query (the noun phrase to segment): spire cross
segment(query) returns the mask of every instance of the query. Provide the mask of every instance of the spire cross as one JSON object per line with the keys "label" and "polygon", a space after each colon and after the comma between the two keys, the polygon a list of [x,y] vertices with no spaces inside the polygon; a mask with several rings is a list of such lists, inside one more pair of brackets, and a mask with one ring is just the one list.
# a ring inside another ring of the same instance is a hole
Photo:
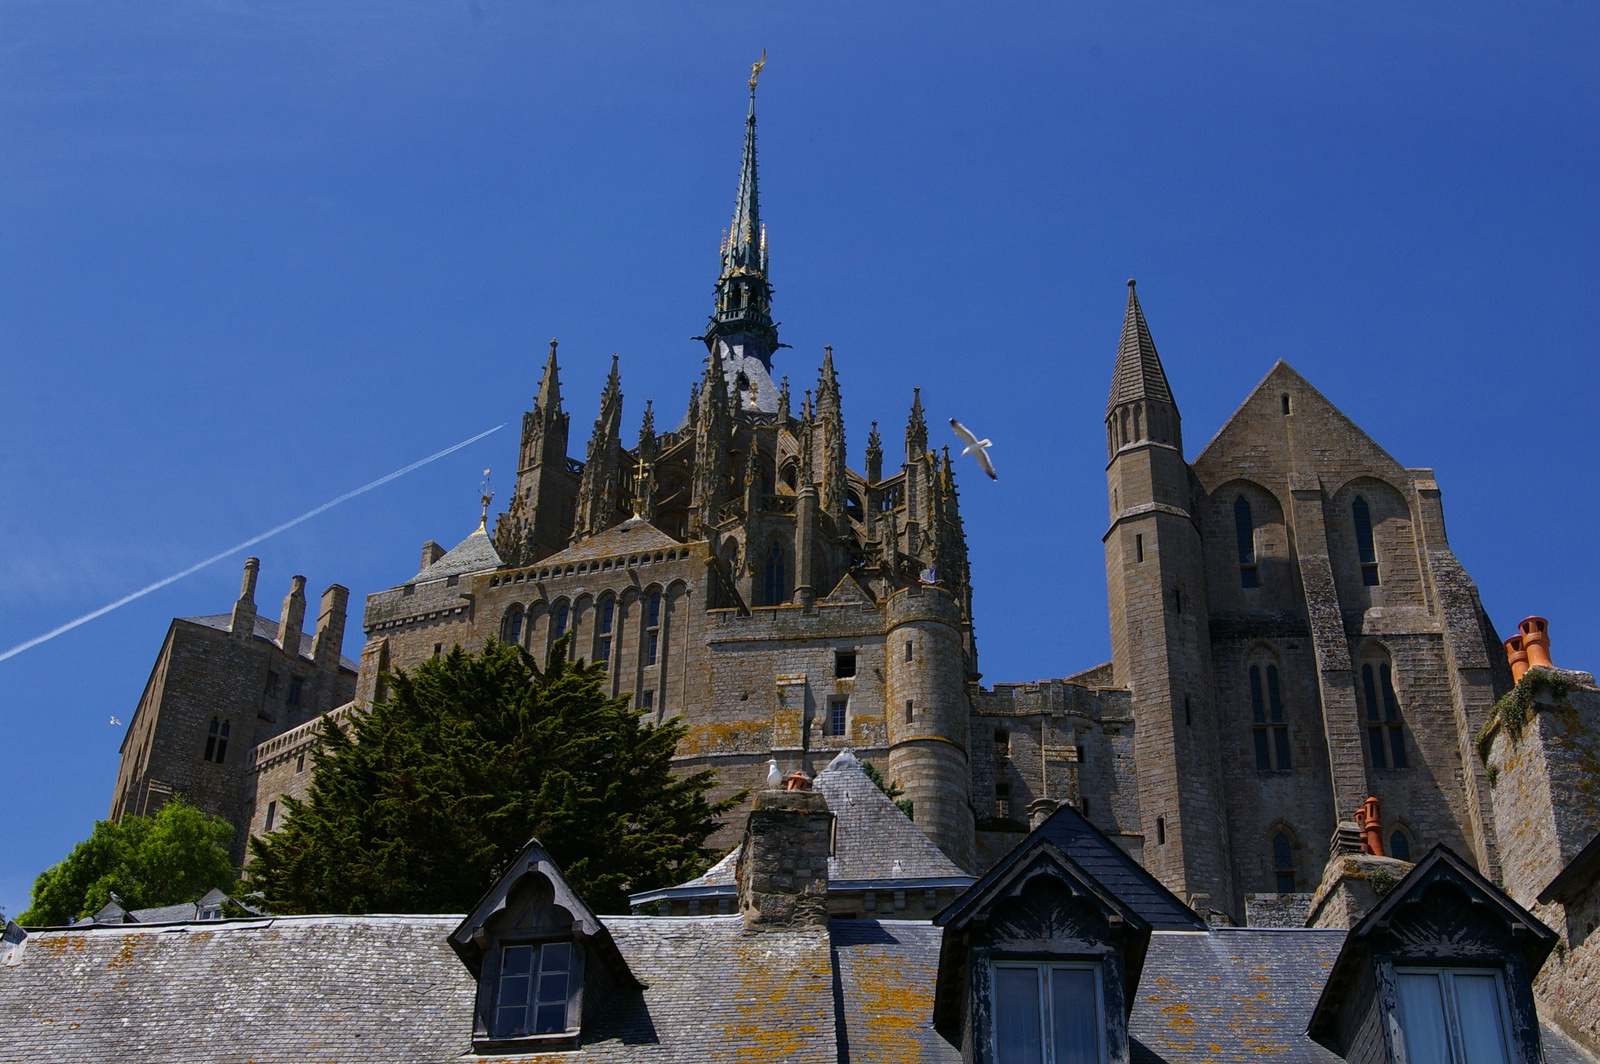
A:
{"label": "spire cross", "polygon": [[494,496],[490,483],[490,469],[486,468],[483,473],[483,477],[480,487],[480,499],[482,507],[480,522],[480,531],[486,531],[487,517],[490,505]]}

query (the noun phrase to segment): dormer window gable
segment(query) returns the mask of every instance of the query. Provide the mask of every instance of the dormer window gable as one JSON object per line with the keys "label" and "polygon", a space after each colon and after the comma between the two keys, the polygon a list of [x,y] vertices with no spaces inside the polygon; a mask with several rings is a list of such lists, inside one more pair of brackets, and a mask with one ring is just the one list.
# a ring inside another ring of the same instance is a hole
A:
{"label": "dormer window gable", "polygon": [[1349,932],[1307,1027],[1309,1036],[1353,1064],[1541,1064],[1543,1053],[1531,983],[1559,937],[1483,877],[1449,848],[1438,845]]}
{"label": "dormer window gable", "polygon": [[603,923],[574,892],[542,845],[536,839],[527,844],[507,871],[449,937],[450,945],[478,980],[472,1035],[475,1052],[499,1054],[577,1049],[584,1029],[604,1013],[608,1001],[616,994],[639,986]]}
{"label": "dormer window gable", "polygon": [[935,995],[934,1028],[974,1064],[1127,1064],[1129,1056],[1128,1020],[1151,935],[1151,923],[1092,876],[1052,840],[1035,832],[996,874],[984,878],[933,921],[944,929]]}

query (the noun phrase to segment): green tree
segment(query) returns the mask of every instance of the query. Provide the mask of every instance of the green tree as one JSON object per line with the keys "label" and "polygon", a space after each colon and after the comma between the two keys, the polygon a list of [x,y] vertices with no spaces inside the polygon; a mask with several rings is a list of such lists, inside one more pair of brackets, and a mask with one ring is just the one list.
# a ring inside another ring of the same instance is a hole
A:
{"label": "green tree", "polygon": [[100,910],[116,892],[125,910],[191,902],[216,886],[229,890],[238,880],[226,846],[234,831],[233,826],[174,797],[154,817],[125,816],[119,821],[97,821],[90,838],[78,844],[65,860],[40,874],[35,880],[29,909],[18,917],[17,923],[32,926],[63,925]]}
{"label": "green tree", "polygon": [[908,818],[912,818],[914,808],[912,799],[902,797],[904,791],[897,782],[891,783],[885,780],[882,774],[870,760],[862,759],[861,765],[864,772],[867,776]]}
{"label": "green tree", "polygon": [[543,670],[521,647],[490,641],[478,655],[456,650],[391,677],[391,697],[356,719],[350,736],[327,721],[307,800],[285,799],[283,828],[268,837],[253,839],[249,882],[277,912],[461,912],[471,908],[530,837],[539,838],[586,901],[601,912],[627,912],[627,893],[667,886],[699,874],[716,854],[703,846],[721,816],[744,797],[708,803],[714,772],[673,777],[670,759],[686,728],[676,721],[652,727],[622,698],[606,698],[604,665],[567,661],[569,638],[557,641]]}

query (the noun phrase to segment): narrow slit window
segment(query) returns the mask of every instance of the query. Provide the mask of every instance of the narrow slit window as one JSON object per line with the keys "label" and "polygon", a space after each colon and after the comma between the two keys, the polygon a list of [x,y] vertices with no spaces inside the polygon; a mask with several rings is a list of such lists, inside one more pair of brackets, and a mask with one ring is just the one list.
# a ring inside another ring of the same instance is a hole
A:
{"label": "narrow slit window", "polygon": [[276,817],[277,801],[269,801],[266,811],[264,825],[264,830],[269,832],[273,829]]}
{"label": "narrow slit window", "polygon": [[552,639],[559,639],[566,634],[570,616],[570,610],[567,603],[563,602],[557,606],[552,627]]}
{"label": "narrow slit window", "polygon": [[843,699],[833,699],[829,705],[829,734],[833,736],[843,736],[847,734],[847,701]]}
{"label": "narrow slit window", "polygon": [[295,706],[300,705],[304,682],[300,677],[291,677],[285,701],[285,705]]}
{"label": "narrow slit window", "polygon": [[784,558],[781,546],[774,543],[768,552],[765,565],[764,604],[768,606],[782,605],[787,597],[787,589]]}
{"label": "narrow slit window", "polygon": [[1142,563],[1145,559],[1143,539],[1142,534],[1135,534],[1135,545],[1136,561]]}
{"label": "narrow slit window", "polygon": [[1011,807],[1010,786],[1008,782],[998,782],[996,786],[996,815],[1001,818],[1009,818],[1011,814]]}
{"label": "narrow slit window", "polygon": [[1259,586],[1259,578],[1256,556],[1253,517],[1249,502],[1243,495],[1239,495],[1234,502],[1234,513],[1237,550],[1241,584],[1243,588],[1255,588]]}
{"label": "narrow slit window", "polygon": [[1362,496],[1357,496],[1352,505],[1352,513],[1356,534],[1363,586],[1379,586],[1380,582],[1370,510],[1367,501]]}
{"label": "narrow slit window", "polygon": [[1192,700],[1190,695],[1184,695],[1184,714],[1186,726],[1192,726]]}
{"label": "narrow slit window", "polygon": [[1156,822],[1157,830],[1157,843],[1164,845],[1166,842],[1166,822],[1164,817],[1158,817]]}
{"label": "narrow slit window", "polygon": [[907,700],[905,703],[904,715],[905,723],[909,724],[913,722],[914,718],[914,700]]}
{"label": "narrow slit window", "polygon": [[659,634],[656,630],[652,630],[646,633],[646,657],[645,664],[649,666],[657,664]]}

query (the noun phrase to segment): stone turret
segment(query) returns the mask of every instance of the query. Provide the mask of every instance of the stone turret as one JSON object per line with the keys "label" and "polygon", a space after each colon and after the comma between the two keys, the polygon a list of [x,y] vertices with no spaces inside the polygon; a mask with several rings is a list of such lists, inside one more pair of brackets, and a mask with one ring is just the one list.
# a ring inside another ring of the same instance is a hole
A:
{"label": "stone turret", "polygon": [[820,373],[817,394],[817,415],[823,438],[821,503],[823,510],[837,522],[842,521],[846,505],[846,451],[841,396],[833,363],[832,346],[827,346]]}
{"label": "stone turret", "polygon": [[651,522],[655,516],[655,484],[654,469],[657,445],[651,400],[647,400],[640,430],[636,459],[636,468],[633,501],[633,514]]}
{"label": "stone turret", "polygon": [[566,505],[575,490],[567,466],[569,418],[562,410],[557,359],[557,342],[553,339],[533,409],[524,414],[516,484],[508,510],[497,520],[494,536],[495,551],[509,564],[524,565],[567,546]]}
{"label": "stone turret", "polygon": [[897,781],[913,804],[913,820],[953,862],[969,870],[974,865],[974,821],[969,799],[969,717],[961,612],[950,593],[931,587],[914,587],[896,592],[886,602],[885,687],[885,716],[888,741],[888,777]]}
{"label": "stone turret", "polygon": [[882,471],[883,453],[876,421],[872,421],[865,457],[866,480],[870,484],[875,484],[882,480]]}
{"label": "stone turret", "polygon": [[1226,906],[1233,896],[1212,694],[1209,624],[1203,546],[1192,501],[1191,473],[1183,455],[1179,413],[1131,280],[1124,326],[1117,353],[1106,417],[1109,463],[1107,470],[1111,525],[1104,537],[1115,682],[1131,690],[1136,724],[1136,755],[1141,771],[1140,801],[1146,866],[1185,901],[1202,894]]}

